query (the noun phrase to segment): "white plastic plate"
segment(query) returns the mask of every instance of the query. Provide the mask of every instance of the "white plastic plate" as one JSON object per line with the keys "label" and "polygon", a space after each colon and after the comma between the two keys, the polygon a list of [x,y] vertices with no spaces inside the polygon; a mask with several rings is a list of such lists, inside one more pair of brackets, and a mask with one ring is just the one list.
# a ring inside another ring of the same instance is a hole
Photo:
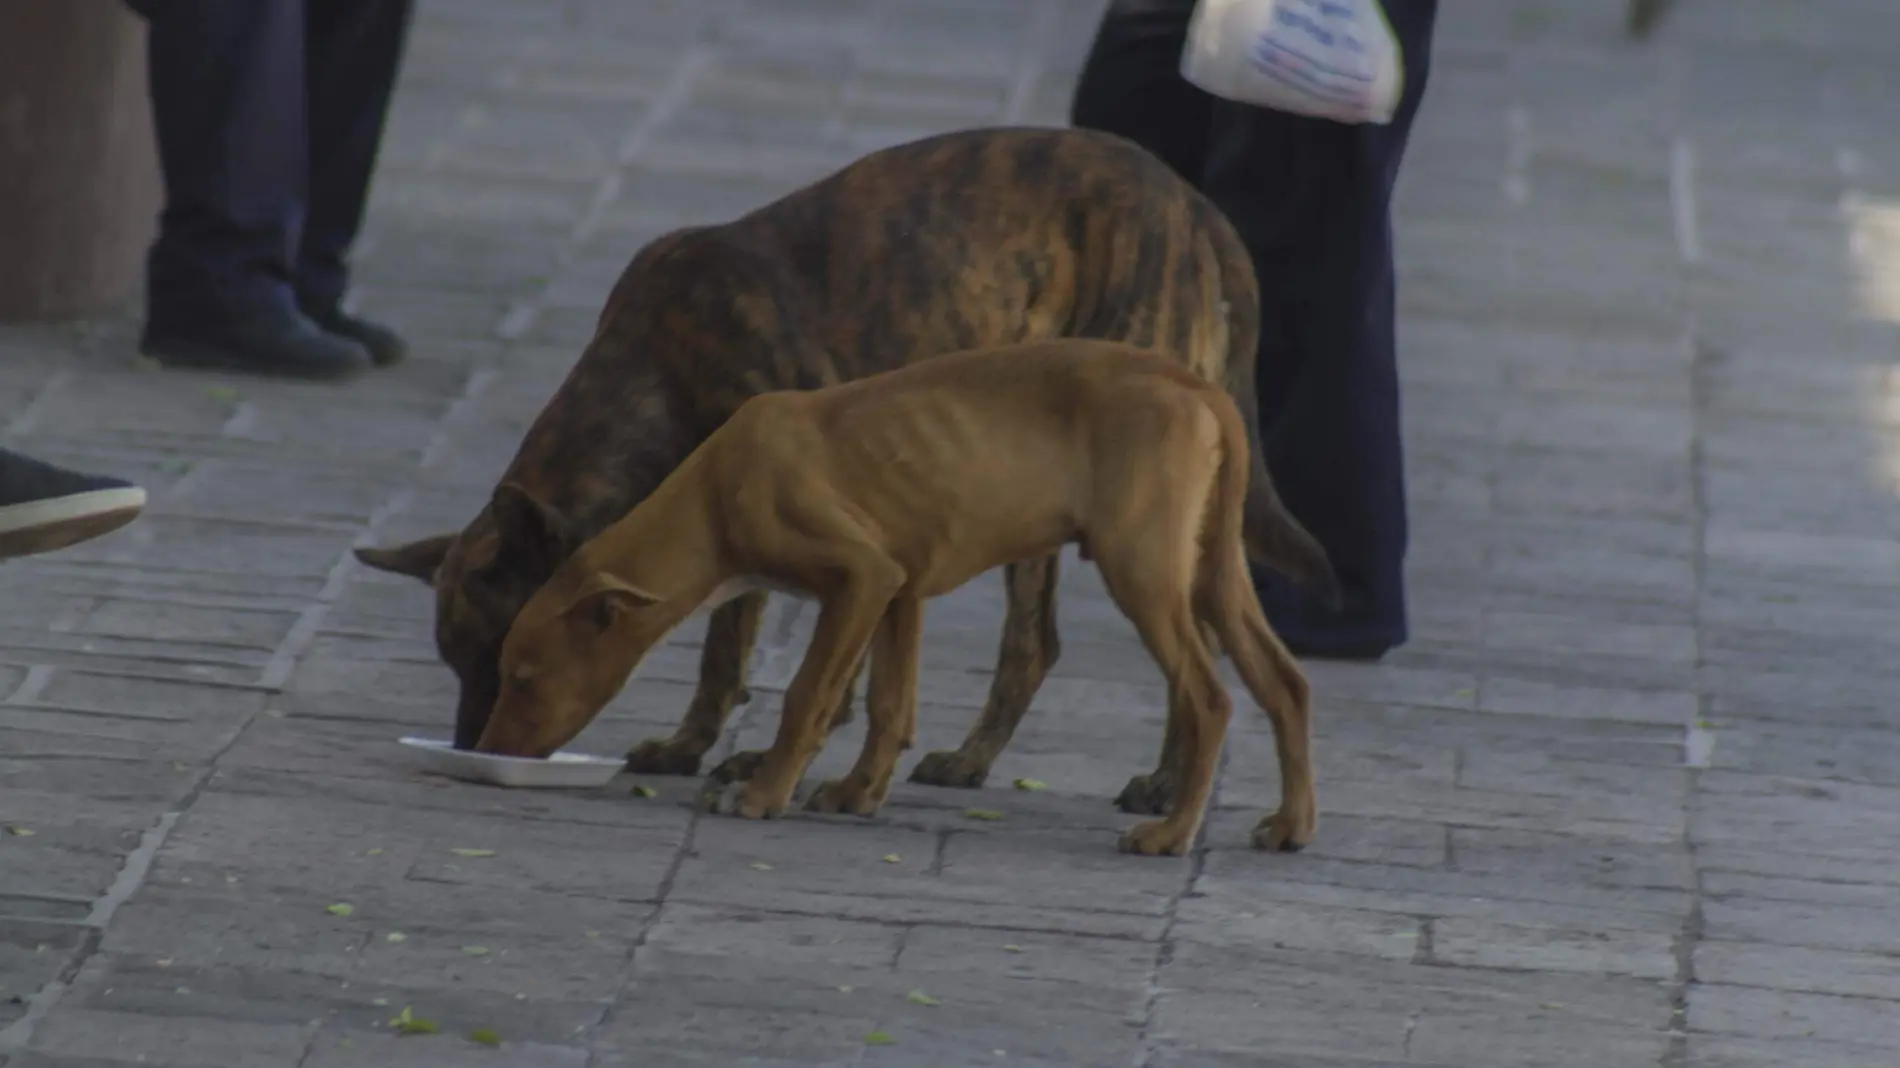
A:
{"label": "white plastic plate", "polygon": [[400,743],[418,751],[423,769],[457,779],[507,787],[585,788],[604,786],[618,774],[624,764],[622,760],[559,750],[547,759],[521,758],[454,749],[450,741],[408,736],[400,739]]}

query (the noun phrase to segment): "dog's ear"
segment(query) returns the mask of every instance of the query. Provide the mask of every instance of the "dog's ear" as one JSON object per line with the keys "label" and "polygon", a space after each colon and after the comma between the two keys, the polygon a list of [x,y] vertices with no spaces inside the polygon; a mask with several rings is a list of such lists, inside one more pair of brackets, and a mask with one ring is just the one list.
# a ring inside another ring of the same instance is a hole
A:
{"label": "dog's ear", "polygon": [[544,554],[548,560],[558,562],[571,553],[574,542],[570,526],[555,510],[519,484],[512,481],[503,481],[494,489],[489,508],[500,543],[499,555],[527,553]]}
{"label": "dog's ear", "polygon": [[439,535],[388,548],[362,547],[354,550],[355,557],[366,565],[379,570],[405,575],[432,586],[434,576],[455,539],[456,535]]}
{"label": "dog's ear", "polygon": [[562,613],[567,616],[587,619],[602,630],[611,626],[622,612],[659,602],[661,598],[606,572],[596,572],[583,583],[579,591]]}

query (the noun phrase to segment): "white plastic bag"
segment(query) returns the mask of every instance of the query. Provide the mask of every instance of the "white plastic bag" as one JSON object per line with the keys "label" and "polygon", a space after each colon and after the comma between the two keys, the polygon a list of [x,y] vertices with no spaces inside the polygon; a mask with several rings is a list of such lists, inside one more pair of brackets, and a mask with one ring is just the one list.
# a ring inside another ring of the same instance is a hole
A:
{"label": "white plastic bag", "polygon": [[1404,81],[1401,50],[1378,0],[1200,0],[1193,14],[1180,72],[1191,83],[1212,94],[1238,102],[1347,123],[1388,124],[1401,99]]}

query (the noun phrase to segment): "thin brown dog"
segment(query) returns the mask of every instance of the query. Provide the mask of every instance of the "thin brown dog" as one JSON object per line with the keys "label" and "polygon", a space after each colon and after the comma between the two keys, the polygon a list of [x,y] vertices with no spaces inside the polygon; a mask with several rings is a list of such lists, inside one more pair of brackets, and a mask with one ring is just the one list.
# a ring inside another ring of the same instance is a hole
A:
{"label": "thin brown dog", "polygon": [[813,792],[808,808],[872,815],[889,793],[896,758],[913,738],[923,600],[952,591],[986,570],[1078,543],[1166,676],[1178,788],[1165,818],[1133,826],[1121,839],[1124,852],[1179,855],[1193,844],[1210,793],[1231,708],[1209,645],[1217,640],[1275,727],[1283,792],[1281,807],[1255,829],[1257,846],[1295,850],[1311,839],[1317,818],[1309,751],[1309,689],[1301,670],[1270,630],[1247,574],[1243,529],[1252,459],[1244,419],[1230,396],[1169,360],[1119,343],[1070,339],[953,354],[824,390],[765,394],[747,402],[640,505],[578,550],[520,612],[502,647],[502,689],[477,749],[515,756],[547,756],[577,735],[619,691],[646,652],[695,610],[752,589],[774,588],[814,597],[821,605],[811,646],[787,693],[777,738],[750,780],[714,797],[715,806],[751,819],[779,815],[826,738],[831,714],[868,647],[871,663],[868,737],[852,771]]}

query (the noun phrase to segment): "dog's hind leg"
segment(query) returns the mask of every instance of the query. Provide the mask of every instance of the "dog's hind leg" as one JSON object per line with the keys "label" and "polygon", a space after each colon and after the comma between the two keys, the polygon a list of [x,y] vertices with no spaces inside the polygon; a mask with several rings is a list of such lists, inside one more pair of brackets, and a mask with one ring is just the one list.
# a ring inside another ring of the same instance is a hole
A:
{"label": "dog's hind leg", "polygon": [[1097,491],[1087,535],[1099,571],[1115,604],[1132,623],[1169,684],[1168,721],[1175,748],[1171,767],[1178,772],[1178,785],[1164,818],[1135,825],[1121,837],[1123,852],[1178,855],[1191,848],[1211,795],[1232,705],[1204,637],[1195,598],[1204,523],[1213,495],[1220,454],[1210,447],[1210,424],[1197,416],[1181,419],[1171,412],[1151,427],[1127,426],[1122,431],[1148,444],[1140,458],[1101,467],[1096,471]]}
{"label": "dog's hind leg", "polygon": [[1132,777],[1113,801],[1121,811],[1133,814],[1161,815],[1169,811],[1179,791],[1182,774],[1179,764],[1181,745],[1177,729],[1180,713],[1172,706],[1176,696],[1171,691],[1169,708],[1160,755],[1154,771]]}
{"label": "dog's hind leg", "polygon": [[[699,686],[686,714],[671,737],[648,739],[636,745],[626,754],[626,770],[638,774],[690,775],[697,773],[702,758],[718,741],[732,709],[750,698],[744,682],[768,595],[755,590],[716,608],[708,621],[701,658]],[[719,767],[727,771],[746,754],[739,753]]]}
{"label": "dog's hind leg", "polygon": [[1140,562],[1118,560],[1102,569],[1112,596],[1132,622],[1169,683],[1169,719],[1179,746],[1180,785],[1166,817],[1141,823],[1125,832],[1120,843],[1123,852],[1176,855],[1187,852],[1198,830],[1211,793],[1232,704],[1198,628],[1187,582],[1169,573],[1175,561]]}
{"label": "dog's hind leg", "polygon": [[1059,557],[1051,556],[1008,564],[1003,571],[1008,605],[997,665],[989,695],[979,718],[958,749],[927,753],[909,775],[913,783],[973,789],[984,784],[995,760],[1007,746],[1039,688],[1061,653],[1055,612]]}
{"label": "dog's hind leg", "polygon": [[1269,717],[1275,736],[1282,792],[1281,808],[1261,820],[1252,834],[1255,847],[1292,853],[1307,844],[1316,832],[1317,807],[1310,749],[1310,685],[1299,665],[1268,624],[1258,598],[1246,576],[1244,553],[1237,543],[1230,548],[1223,566],[1209,575],[1201,597],[1206,616],[1218,633],[1245,686]]}
{"label": "dog's hind leg", "polygon": [[[1132,777],[1113,803],[1122,811],[1133,814],[1162,814],[1169,811],[1180,785],[1183,770],[1178,766],[1180,743],[1176,728],[1177,717],[1171,712],[1167,720],[1160,754],[1154,771]],[[1202,621],[1199,629],[1210,656],[1218,661],[1223,654],[1223,644],[1211,626]]]}
{"label": "dog's hind leg", "polygon": [[813,794],[806,807],[815,811],[874,815],[888,797],[898,755],[909,745],[915,734],[918,662],[921,646],[923,603],[915,597],[901,596],[890,602],[869,649],[870,675],[867,699],[868,731],[856,764],[843,778],[825,781]]}

